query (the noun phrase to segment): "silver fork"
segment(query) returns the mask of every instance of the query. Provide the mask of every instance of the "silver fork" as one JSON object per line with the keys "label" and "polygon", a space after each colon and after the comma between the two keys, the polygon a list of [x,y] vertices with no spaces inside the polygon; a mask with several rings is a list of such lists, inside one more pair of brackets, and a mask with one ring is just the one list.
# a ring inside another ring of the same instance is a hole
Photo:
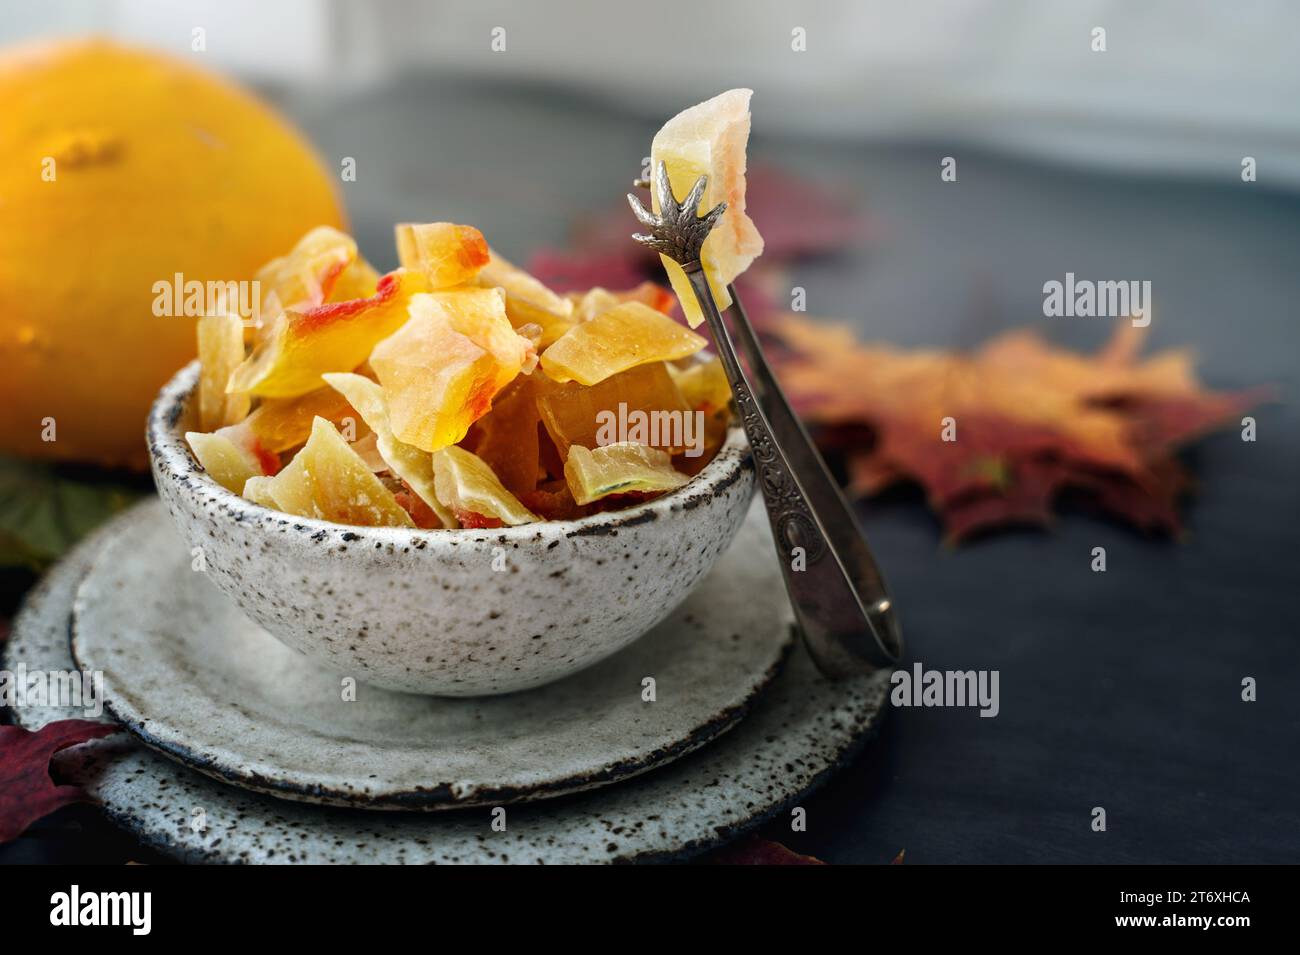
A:
{"label": "silver fork", "polygon": [[[702,175],[683,201],[676,200],[663,162],[655,168],[653,185],[661,212],[657,215],[646,209],[634,193],[627,194],[633,212],[650,234],[635,234],[632,239],[674,260],[683,268],[712,333],[715,346],[730,383],[737,410],[752,449],[786,587],[809,653],[823,674],[836,679],[898,664],[904,652],[896,614],[882,575],[853,514],[803,426],[790,407],[770,369],[733,285],[728,288],[733,303],[727,312],[736,331],[734,338],[716,303],[700,261],[701,246],[727,208],[723,202],[702,215],[698,211],[708,183]],[[737,360],[737,343],[749,368]]]}

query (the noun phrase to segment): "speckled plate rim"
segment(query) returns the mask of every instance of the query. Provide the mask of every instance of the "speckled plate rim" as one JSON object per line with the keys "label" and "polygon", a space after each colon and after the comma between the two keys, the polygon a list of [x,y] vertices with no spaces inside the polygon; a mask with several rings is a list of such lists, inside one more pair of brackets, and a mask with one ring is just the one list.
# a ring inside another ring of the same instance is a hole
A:
{"label": "speckled plate rim", "polygon": [[[285,780],[269,780],[255,773],[241,773],[223,766],[181,743],[165,740],[145,729],[147,721],[124,717],[110,702],[104,701],[104,711],[147,748],[217,781],[271,797],[313,805],[381,811],[435,811],[532,802],[584,792],[633,778],[684,757],[721,736],[738,724],[784,668],[794,644],[793,638],[783,644],[779,658],[768,669],[744,701],[728,708],[675,744],[613,763],[598,772],[559,777],[533,787],[478,786],[470,797],[458,797],[448,783],[410,790],[397,790],[373,796],[332,789],[325,785],[304,785]],[[82,665],[73,654],[74,666]]]}
{"label": "speckled plate rim", "polygon": [[[598,770],[558,776],[530,786],[479,785],[467,794],[458,794],[453,784],[443,781],[411,789],[358,792],[319,783],[308,784],[281,767],[287,778],[278,779],[224,764],[219,754],[208,754],[182,740],[180,731],[159,732],[160,720],[149,717],[125,698],[114,703],[106,686],[104,710],[148,748],[221,782],[282,799],[337,807],[385,811],[405,810],[436,811],[484,805],[505,805],[553,798],[603,787],[653,770],[695,751],[732,729],[741,721],[784,668],[796,639],[792,613],[786,612],[785,635],[765,670],[745,675],[749,682],[739,699],[735,699],[666,746],[608,763]],[[77,638],[82,585],[96,573],[101,563],[113,556],[109,545],[118,534],[105,531],[73,591],[74,600],[67,627],[68,650],[77,669],[92,669],[79,651]],[[152,498],[135,505],[121,516],[125,525],[138,530],[140,512],[157,503]],[[159,522],[168,520],[159,506]],[[710,585],[707,576],[700,588]]]}
{"label": "speckled plate rim", "polygon": [[[831,778],[851,763],[880,732],[880,720],[888,707],[881,706],[873,720],[844,746],[805,785],[739,821],[712,828],[709,836],[688,840],[674,847],[614,856],[600,862],[607,864],[665,864],[685,862],[758,828],[801,803],[824,786]],[[205,851],[179,842],[165,829],[152,826],[131,812],[104,801],[102,807],[106,816],[115,826],[139,839],[145,846],[190,864],[234,864],[238,862],[215,851]],[[97,742],[86,745],[108,747],[112,742]],[[304,860],[302,864],[326,864]],[[570,860],[563,860],[560,864],[576,864]]]}
{"label": "speckled plate rim", "polygon": [[[881,706],[877,711],[877,717],[846,745],[805,785],[740,821],[711,828],[711,835],[686,841],[675,847],[614,856],[600,862],[604,864],[667,864],[687,862],[759,827],[797,806],[819,790],[834,776],[853,762],[880,733],[880,720],[888,707]],[[206,852],[176,841],[166,830],[152,827],[136,815],[104,802],[105,816],[121,830],[136,837],[146,846],[188,864],[239,864],[217,852]],[[88,745],[108,746],[112,743],[93,743]],[[559,864],[577,864],[569,859]],[[300,864],[327,864],[304,861]]]}
{"label": "speckled plate rim", "polygon": [[[760,681],[742,703],[729,707],[673,745],[613,763],[600,771],[557,778],[534,787],[478,786],[470,797],[458,797],[449,783],[441,783],[425,788],[391,791],[375,797],[333,789],[326,785],[305,785],[286,780],[270,780],[256,773],[237,772],[179,742],[164,740],[144,727],[148,720],[123,715],[122,709],[105,700],[103,710],[148,748],[222,783],[287,800],[334,807],[392,811],[411,810],[431,811],[490,805],[506,805],[547,799],[591,790],[638,776],[697,750],[737,725],[783,668],[793,644],[793,639],[784,643],[779,659],[761,676]],[[82,665],[73,653],[74,665]]]}
{"label": "speckled plate rim", "polygon": [[[150,814],[140,808],[157,799],[171,776],[179,778],[209,805],[228,806],[233,813],[258,816],[287,842],[312,824],[361,817],[354,835],[368,838],[394,862],[438,862],[429,846],[436,840],[438,827],[475,810],[439,815],[417,814],[422,824],[419,837],[398,838],[365,828],[364,819],[393,819],[410,814],[377,814],[289,803],[224,786],[146,748],[129,735],[120,735],[64,750],[61,766],[100,800],[106,818],[147,845],[182,861],[210,863],[267,862],[270,858],[252,858],[249,851],[233,855],[230,842],[203,840],[186,825],[191,803],[174,805],[168,817],[156,806]],[[884,671],[854,682],[862,698],[852,716],[854,724],[825,755],[810,748],[800,760],[816,768],[774,798],[746,805],[742,814],[724,821],[700,820],[694,836],[666,837],[659,844],[577,859],[567,843],[527,861],[571,863],[668,862],[684,860],[753,829],[799,803],[855,758],[877,733],[888,706],[889,673]],[[605,815],[617,817],[637,794],[651,789],[663,800],[674,794],[680,776],[698,761],[709,774],[724,766],[751,765],[781,736],[807,727],[790,727],[785,702],[778,699],[786,681],[798,682],[801,698],[818,691],[817,682],[798,673],[811,667],[799,647],[767,697],[737,732],[643,780],[571,798],[586,804],[604,804]],[[87,538],[28,593],[8,640],[0,645],[0,667],[19,661],[20,651],[42,655],[35,664],[50,670],[73,663],[63,640],[55,648],[39,634],[52,614],[70,615],[73,591],[110,525]],[[85,718],[78,710],[56,707],[4,711],[9,720],[30,730],[58,719]],[[300,858],[273,860],[322,864],[353,860],[331,856],[334,839],[315,831],[299,845]],[[554,821],[568,810],[569,799],[535,804]],[[749,726],[755,734],[767,722],[775,723],[755,745],[746,745]],[[407,859],[403,852],[414,844],[423,858]],[[505,857],[490,857],[476,861],[505,863]]]}

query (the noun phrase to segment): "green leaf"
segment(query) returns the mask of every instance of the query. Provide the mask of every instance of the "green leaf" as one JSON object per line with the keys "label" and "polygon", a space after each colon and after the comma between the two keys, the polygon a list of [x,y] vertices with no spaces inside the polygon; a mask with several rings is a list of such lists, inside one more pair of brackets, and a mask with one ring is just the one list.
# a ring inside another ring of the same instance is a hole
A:
{"label": "green leaf", "polygon": [[67,477],[54,466],[0,457],[0,567],[26,567],[39,572],[58,559],[91,530],[141,497],[141,491],[123,485]]}

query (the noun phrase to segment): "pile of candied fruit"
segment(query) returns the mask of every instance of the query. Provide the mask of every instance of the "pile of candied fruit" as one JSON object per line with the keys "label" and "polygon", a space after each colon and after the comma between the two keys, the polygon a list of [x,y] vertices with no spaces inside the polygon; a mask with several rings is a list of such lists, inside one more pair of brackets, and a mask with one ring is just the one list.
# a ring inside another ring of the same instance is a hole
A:
{"label": "pile of candied fruit", "polygon": [[[399,269],[381,276],[361,257],[352,238],[327,226],[313,230],[288,254],[259,271],[262,315],[275,317],[254,327],[236,315],[205,315],[198,323],[200,374],[195,412],[199,429],[186,434],[191,449],[212,480],[254,502],[290,514],[353,525],[433,528],[496,527],[580,516],[641,501],[683,485],[709,461],[725,438],[730,416],[730,389],[718,361],[699,354],[707,341],[669,315],[676,301],[669,290],[648,282],[630,291],[557,294],[497,254],[474,227],[442,222],[396,226]],[[686,426],[643,429],[626,441],[612,424],[653,420]]]}
{"label": "pile of candied fruit", "polygon": [[[704,318],[681,267],[662,257],[690,328],[673,320],[674,294],[650,281],[630,290],[558,294],[490,249],[477,228],[439,222],[396,226],[399,268],[382,277],[360,256],[353,239],[329,227],[317,228],[259,272],[261,315],[275,318],[250,328],[234,314],[199,319],[198,431],[186,434],[192,450],[211,478],[235,493],[285,513],[354,525],[434,528],[491,527],[573,518],[639,501],[679,488],[704,467],[724,442],[730,419],[730,387],[718,360],[699,355],[707,341],[692,331]],[[654,137],[650,160],[665,171],[675,195],[683,196],[705,176],[704,209],[726,202],[726,209],[701,249],[701,264],[720,308],[730,304],[728,285],[762,253],[762,238],[745,212],[745,174],[751,90],[734,89],[685,110],[667,122]]]}

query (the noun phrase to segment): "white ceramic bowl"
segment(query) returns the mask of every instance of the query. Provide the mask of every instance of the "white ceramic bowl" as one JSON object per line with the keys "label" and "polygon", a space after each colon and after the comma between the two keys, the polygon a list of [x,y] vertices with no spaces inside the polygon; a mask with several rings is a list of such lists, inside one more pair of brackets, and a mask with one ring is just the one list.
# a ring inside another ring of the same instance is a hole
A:
{"label": "white ceramic bowl", "polygon": [[742,430],[734,427],[716,457],[687,486],[642,505],[570,521],[554,521],[488,530],[422,530],[346,526],[266,509],[230,492],[209,478],[191,454],[183,434],[194,429],[197,361],[182,369],[158,394],[146,428],[153,471],[160,496],[190,548],[201,548],[207,575],[253,620],[283,642],[344,675],[390,689],[446,696],[492,695],[543,685],[586,667],[626,646],[669,614],[705,575],[741,526],[754,492],[754,468]]}

